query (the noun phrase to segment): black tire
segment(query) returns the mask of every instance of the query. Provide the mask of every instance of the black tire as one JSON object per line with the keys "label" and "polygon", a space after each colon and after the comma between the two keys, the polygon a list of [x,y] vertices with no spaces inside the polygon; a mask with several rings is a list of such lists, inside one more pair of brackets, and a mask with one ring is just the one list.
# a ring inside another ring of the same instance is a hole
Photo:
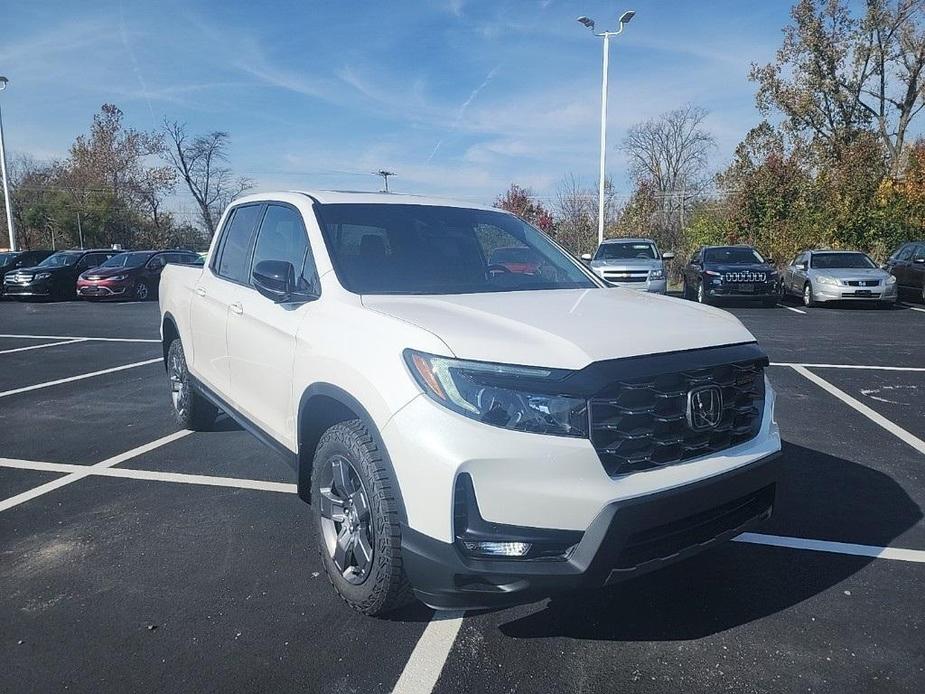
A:
{"label": "black tire", "polygon": [[690,291],[686,279],[684,279],[682,283],[682,298],[686,300],[690,300]]}
{"label": "black tire", "polygon": [[[398,490],[381,452],[364,424],[356,419],[335,424],[322,435],[314,455],[311,487],[313,515],[318,536],[319,552],[329,581],[343,600],[354,609],[366,615],[379,616],[413,602],[413,594],[402,565]],[[342,490],[338,479],[351,478]],[[339,553],[343,569],[337,565],[334,555]],[[359,493],[366,497],[364,501],[353,503]]]}
{"label": "black tire", "polygon": [[140,301],[149,301],[152,297],[152,293],[147,283],[143,280],[138,280],[134,286],[133,293],[135,300]]}
{"label": "black tire", "polygon": [[183,428],[195,431],[205,431],[211,429],[218,414],[218,409],[198,392],[193,385],[188,370],[182,345],[180,339],[176,338],[169,346],[167,358],[167,373],[171,388],[171,397],[175,421]]}
{"label": "black tire", "polygon": [[707,305],[711,304],[710,299],[706,293],[702,279],[697,284],[696,295],[695,300],[699,303]]}
{"label": "black tire", "polygon": [[813,307],[817,305],[813,297],[814,292],[811,283],[808,282],[804,284],[802,300],[805,307]]}

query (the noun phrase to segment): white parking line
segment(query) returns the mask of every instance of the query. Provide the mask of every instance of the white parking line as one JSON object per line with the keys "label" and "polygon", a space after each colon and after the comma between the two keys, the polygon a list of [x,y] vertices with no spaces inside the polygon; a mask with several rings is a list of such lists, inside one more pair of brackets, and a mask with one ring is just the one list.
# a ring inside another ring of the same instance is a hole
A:
{"label": "white parking line", "polygon": [[41,344],[9,349],[0,351],[0,354],[6,354],[41,349],[51,347],[84,342],[88,341],[84,338],[77,338],[73,339]]}
{"label": "white parking line", "polygon": [[760,534],[745,532],[732,540],[738,542],[812,551],[832,553],[920,563],[925,563],[925,551],[900,548],[885,547],[791,537]]}
{"label": "white parking line", "polygon": [[919,312],[925,312],[925,308],[909,305],[911,304],[904,303],[900,303],[900,305],[911,310]]}
{"label": "white parking line", "polygon": [[881,415],[869,407],[802,366],[794,364],[791,368],[856,410],[866,417],[923,454],[925,454],[925,442]]}
{"label": "white parking line", "polygon": [[793,312],[804,315],[806,314],[806,311],[792,307],[784,305],[785,304],[778,303],[777,306],[781,307]]}
{"label": "white parking line", "polygon": [[876,365],[836,364],[814,363],[771,362],[770,366],[791,367],[821,368],[844,369],[871,370],[898,371],[899,372],[925,372],[925,367],[882,366]]}
{"label": "white parking line", "polygon": [[[102,474],[103,470],[189,435],[192,431],[186,430],[181,430],[107,459],[93,465],[81,466],[76,470],[64,476],[4,500],[0,502],[0,512],[4,511],[30,500],[94,474]],[[1,462],[0,464],[9,467],[14,467]],[[20,463],[25,463],[30,461],[14,461]],[[26,469],[21,465],[17,465],[22,469]]]}
{"label": "white parking line", "polygon": [[164,361],[159,357],[153,359],[127,364],[111,368],[46,382],[18,388],[0,392],[0,398],[71,382],[125,370],[151,364]]}
{"label": "white parking line", "polygon": [[439,677],[461,626],[464,613],[460,611],[436,611],[422,634],[410,656],[393,690],[393,694],[418,694],[431,692]]}
{"label": "white parking line", "polygon": [[158,339],[124,338],[81,336],[43,335],[13,334],[0,334],[0,338],[33,339],[41,339],[64,340],[77,339],[91,341],[133,343],[159,343],[162,341]]}

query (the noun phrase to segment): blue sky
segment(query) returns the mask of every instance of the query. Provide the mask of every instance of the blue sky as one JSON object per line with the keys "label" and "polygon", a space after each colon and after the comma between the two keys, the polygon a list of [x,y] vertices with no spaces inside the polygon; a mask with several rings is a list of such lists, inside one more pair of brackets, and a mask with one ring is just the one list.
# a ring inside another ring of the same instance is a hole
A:
{"label": "blue sky", "polygon": [[[376,189],[379,181],[367,173],[386,166],[400,175],[392,181],[394,190],[489,201],[513,180],[549,197],[562,177],[571,173],[593,184],[598,164],[600,45],[574,18],[584,13],[610,29],[623,9],[635,9],[638,15],[612,47],[609,143],[616,146],[628,125],[690,102],[709,109],[708,126],[718,140],[714,169],[727,162],[736,144],[760,118],[754,106],[754,87],[746,79],[749,63],[771,60],[789,16],[790,0],[624,0],[621,5],[597,0],[438,0],[414,2],[195,2],[44,2],[8,3],[3,13],[0,71],[12,80],[2,102],[8,150],[48,158],[60,157],[103,102],[117,103],[132,127],[155,128],[164,116],[187,122],[193,131],[226,130],[232,134],[231,160],[235,170],[254,179],[258,188],[327,188]],[[629,190],[622,154],[611,148],[607,167],[621,191]]]}

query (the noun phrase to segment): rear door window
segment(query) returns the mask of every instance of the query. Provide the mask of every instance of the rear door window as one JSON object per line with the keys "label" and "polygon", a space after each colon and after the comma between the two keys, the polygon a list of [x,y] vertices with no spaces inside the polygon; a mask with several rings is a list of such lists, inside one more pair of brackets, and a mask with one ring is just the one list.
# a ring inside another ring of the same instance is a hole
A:
{"label": "rear door window", "polygon": [[248,262],[253,234],[264,205],[259,204],[238,206],[233,212],[233,216],[226,225],[221,239],[218,257],[213,265],[213,269],[217,275],[234,282],[245,284],[248,279]]}

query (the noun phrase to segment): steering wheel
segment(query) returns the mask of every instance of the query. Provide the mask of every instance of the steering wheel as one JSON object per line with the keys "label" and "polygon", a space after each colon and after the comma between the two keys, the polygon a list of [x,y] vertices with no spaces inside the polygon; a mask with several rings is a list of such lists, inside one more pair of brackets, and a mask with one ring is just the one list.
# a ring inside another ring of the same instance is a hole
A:
{"label": "steering wheel", "polygon": [[510,269],[504,265],[500,264],[489,264],[487,267],[487,271],[489,274],[500,273],[513,273]]}

